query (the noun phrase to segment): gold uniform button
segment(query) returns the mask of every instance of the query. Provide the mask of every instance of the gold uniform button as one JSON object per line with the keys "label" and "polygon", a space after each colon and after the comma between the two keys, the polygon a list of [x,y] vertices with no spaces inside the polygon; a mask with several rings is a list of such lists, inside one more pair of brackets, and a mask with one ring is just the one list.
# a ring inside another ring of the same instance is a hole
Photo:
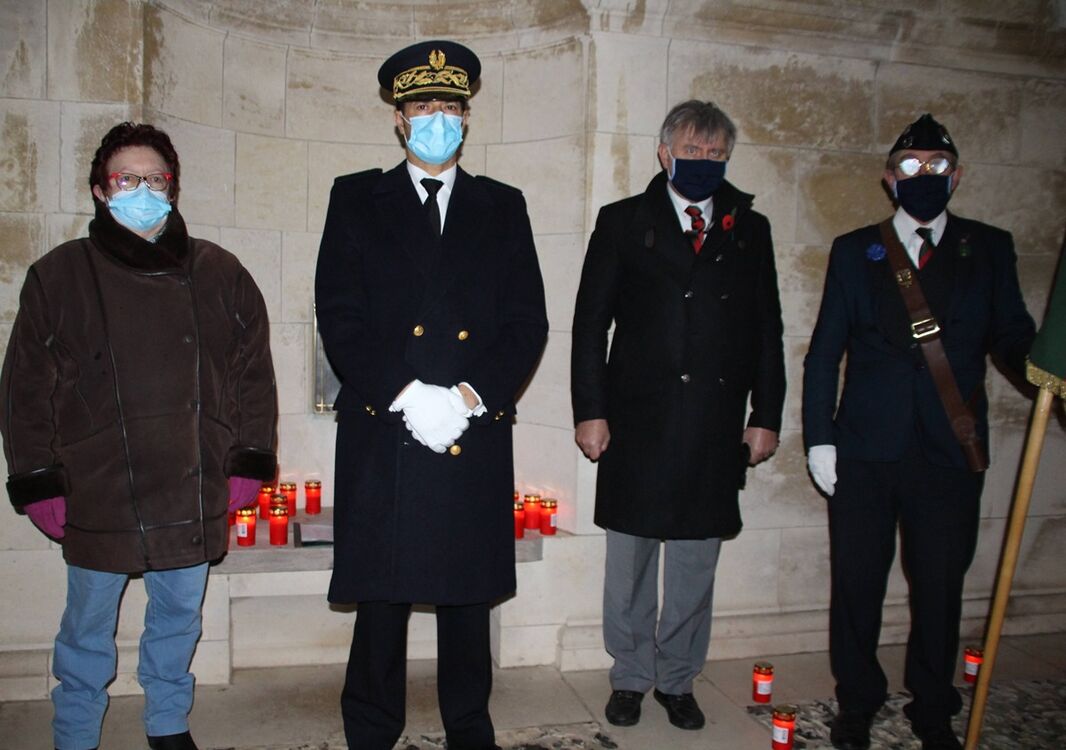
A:
{"label": "gold uniform button", "polygon": [[414,327],[413,332],[413,336],[419,337],[423,335],[425,330],[423,326],[419,324]]}
{"label": "gold uniform button", "polygon": [[449,449],[449,453],[454,456],[457,456],[461,454],[462,450],[461,446],[457,444],[453,444]]}
{"label": "gold uniform button", "polygon": [[466,330],[460,330],[457,336],[458,340],[463,341],[468,340],[470,333]]}

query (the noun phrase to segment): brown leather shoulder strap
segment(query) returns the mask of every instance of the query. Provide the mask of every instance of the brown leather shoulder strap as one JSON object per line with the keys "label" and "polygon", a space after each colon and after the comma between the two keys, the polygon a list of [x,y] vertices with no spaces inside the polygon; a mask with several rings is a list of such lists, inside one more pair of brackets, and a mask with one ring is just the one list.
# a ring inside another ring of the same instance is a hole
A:
{"label": "brown leather shoulder strap", "polygon": [[976,421],[972,412],[962,398],[939,335],[940,328],[928,305],[917,276],[889,218],[879,225],[881,237],[899,290],[911,321],[912,336],[920,345],[952,429],[963,451],[970,469],[976,473],[988,468],[988,459],[976,430]]}

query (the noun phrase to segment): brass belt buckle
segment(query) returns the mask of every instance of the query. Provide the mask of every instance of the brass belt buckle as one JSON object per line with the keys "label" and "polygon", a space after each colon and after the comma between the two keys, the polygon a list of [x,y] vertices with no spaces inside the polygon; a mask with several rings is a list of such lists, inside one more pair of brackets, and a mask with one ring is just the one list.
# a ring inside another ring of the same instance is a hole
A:
{"label": "brass belt buckle", "polygon": [[919,321],[913,322],[911,326],[913,338],[920,340],[921,339],[936,334],[940,331],[940,327],[935,318],[930,317]]}

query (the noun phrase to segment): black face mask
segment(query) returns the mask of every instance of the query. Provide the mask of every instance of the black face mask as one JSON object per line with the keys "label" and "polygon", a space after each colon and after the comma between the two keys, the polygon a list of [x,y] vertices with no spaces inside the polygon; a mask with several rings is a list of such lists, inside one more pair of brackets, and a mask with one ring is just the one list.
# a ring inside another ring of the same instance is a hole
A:
{"label": "black face mask", "polygon": [[932,221],[944,211],[951,197],[951,175],[931,175],[927,174],[896,181],[895,190],[900,207],[912,217],[922,222]]}
{"label": "black face mask", "polygon": [[672,164],[673,168],[670,181],[679,193],[692,202],[700,202],[708,198],[716,191],[723,181],[727,162],[704,159],[682,159],[674,158]]}

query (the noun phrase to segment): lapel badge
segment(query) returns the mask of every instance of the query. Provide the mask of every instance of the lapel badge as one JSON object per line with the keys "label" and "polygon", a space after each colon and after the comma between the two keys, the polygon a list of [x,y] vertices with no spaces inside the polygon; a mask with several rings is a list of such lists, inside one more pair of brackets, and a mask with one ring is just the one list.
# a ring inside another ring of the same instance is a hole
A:
{"label": "lapel badge", "polygon": [[886,255],[886,249],[881,243],[873,243],[866,250],[866,257],[870,260],[875,262],[883,260]]}
{"label": "lapel badge", "polygon": [[898,285],[904,288],[909,288],[913,282],[913,275],[910,269],[904,269],[896,271],[895,277]]}
{"label": "lapel badge", "polygon": [[730,213],[723,216],[721,220],[721,226],[722,230],[727,232],[732,230],[735,224],[735,219],[736,209],[735,206]]}
{"label": "lapel badge", "polygon": [[971,253],[971,248],[969,242],[969,236],[967,235],[961,238],[958,250],[958,254],[960,258],[968,258]]}

